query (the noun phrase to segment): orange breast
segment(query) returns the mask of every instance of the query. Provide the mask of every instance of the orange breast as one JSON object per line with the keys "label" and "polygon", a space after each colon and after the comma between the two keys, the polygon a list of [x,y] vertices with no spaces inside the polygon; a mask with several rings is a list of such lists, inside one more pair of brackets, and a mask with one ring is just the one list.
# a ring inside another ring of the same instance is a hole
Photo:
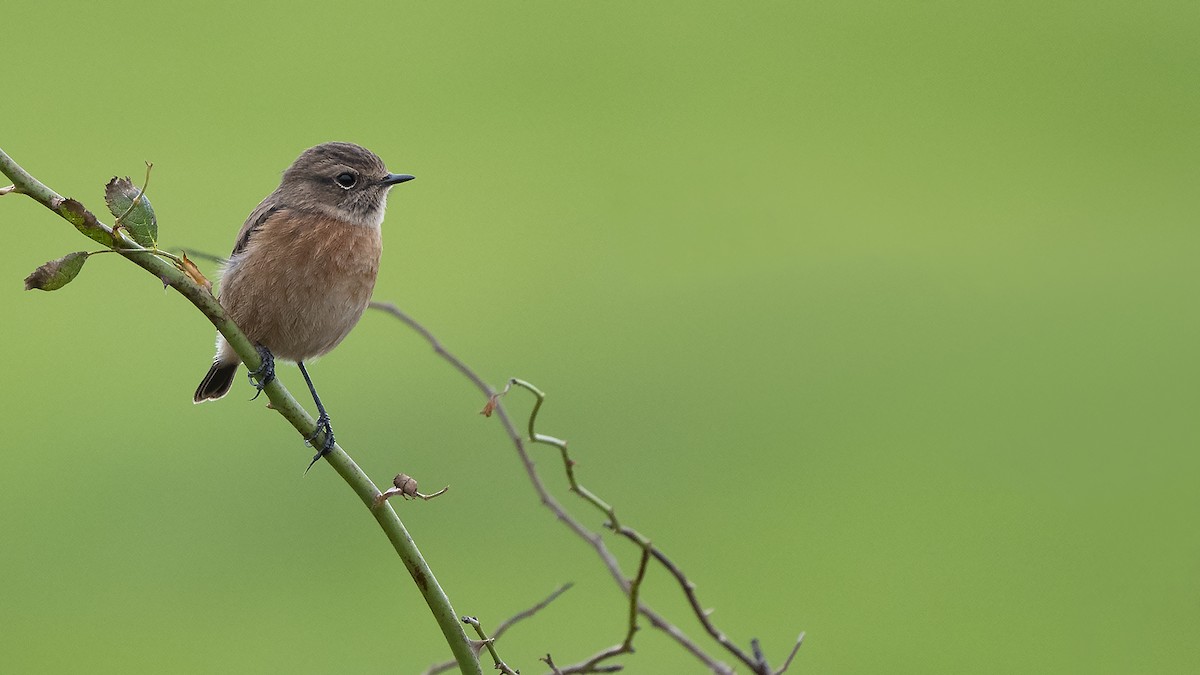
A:
{"label": "orange breast", "polygon": [[335,347],[356,324],[370,301],[378,270],[382,247],[380,230],[320,216],[303,215],[297,216],[285,211],[275,214],[254,232],[245,250],[233,258],[222,277],[220,300],[233,319],[251,339],[264,345],[279,359],[298,361],[322,355]]}

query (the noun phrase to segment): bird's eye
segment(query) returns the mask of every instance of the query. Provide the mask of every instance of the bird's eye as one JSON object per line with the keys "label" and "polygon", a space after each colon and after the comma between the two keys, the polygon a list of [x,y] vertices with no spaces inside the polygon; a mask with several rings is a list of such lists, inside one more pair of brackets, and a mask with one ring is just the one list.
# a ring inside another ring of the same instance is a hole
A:
{"label": "bird's eye", "polygon": [[339,186],[345,189],[349,189],[353,187],[357,180],[356,176],[349,172],[343,172],[336,176],[335,180]]}

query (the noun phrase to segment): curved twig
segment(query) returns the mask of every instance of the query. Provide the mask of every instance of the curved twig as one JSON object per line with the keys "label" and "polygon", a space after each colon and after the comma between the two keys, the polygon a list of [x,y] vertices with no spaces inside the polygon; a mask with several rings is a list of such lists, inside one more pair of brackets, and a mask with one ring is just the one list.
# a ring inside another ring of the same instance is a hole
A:
{"label": "curved twig", "polygon": [[[469,380],[487,397],[491,410],[499,419],[526,471],[527,476],[541,502],[564,525],[591,546],[622,591],[628,596],[631,584],[622,571],[619,563],[606,545],[600,534],[585,527],[567,511],[547,489],[529,453],[525,440],[518,431],[502,403],[497,399],[498,393],[462,361],[448,351],[431,332],[392,303],[372,302],[370,307],[388,314],[401,321],[426,339],[436,353]],[[653,627],[664,632],[685,650],[703,663],[710,671],[719,675],[731,675],[735,672],[730,666],[711,656],[675,625],[643,602],[638,602],[638,611]]]}

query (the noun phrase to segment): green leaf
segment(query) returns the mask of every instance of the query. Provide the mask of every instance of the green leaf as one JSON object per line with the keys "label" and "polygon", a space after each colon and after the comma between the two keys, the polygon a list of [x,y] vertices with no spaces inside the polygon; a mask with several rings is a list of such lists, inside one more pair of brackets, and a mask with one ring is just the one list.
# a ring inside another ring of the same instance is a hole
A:
{"label": "green leaf", "polygon": [[48,262],[34,270],[25,280],[25,290],[37,289],[47,291],[57,290],[73,280],[80,272],[89,254],[85,251],[78,251]]}
{"label": "green leaf", "polygon": [[124,227],[139,244],[148,247],[156,248],[158,231],[156,219],[153,209],[148,199],[128,177],[123,178],[113,177],[106,186],[105,199],[110,211],[118,220],[116,224]]}

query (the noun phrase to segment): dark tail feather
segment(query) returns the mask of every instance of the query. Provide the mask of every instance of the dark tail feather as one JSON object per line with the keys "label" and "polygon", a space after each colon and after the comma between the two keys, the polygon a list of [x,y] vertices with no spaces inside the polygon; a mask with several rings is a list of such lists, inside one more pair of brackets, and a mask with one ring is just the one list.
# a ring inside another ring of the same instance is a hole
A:
{"label": "dark tail feather", "polygon": [[220,362],[215,362],[201,382],[194,395],[194,403],[220,399],[228,393],[232,385],[236,373],[240,363],[225,364]]}

